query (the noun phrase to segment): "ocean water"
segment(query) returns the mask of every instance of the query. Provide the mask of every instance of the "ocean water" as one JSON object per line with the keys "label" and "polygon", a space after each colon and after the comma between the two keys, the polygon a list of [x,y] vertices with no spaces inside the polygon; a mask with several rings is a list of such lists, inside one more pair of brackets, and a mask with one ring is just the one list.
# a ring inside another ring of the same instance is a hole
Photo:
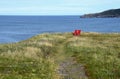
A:
{"label": "ocean water", "polygon": [[71,32],[75,30],[76,29],[80,29],[85,32],[94,32],[107,33],[116,32],[120,32],[120,18],[81,18],[78,16],[0,16],[0,43],[7,43],[18,42],[29,38],[35,35],[43,33],[47,33],[62,32]]}

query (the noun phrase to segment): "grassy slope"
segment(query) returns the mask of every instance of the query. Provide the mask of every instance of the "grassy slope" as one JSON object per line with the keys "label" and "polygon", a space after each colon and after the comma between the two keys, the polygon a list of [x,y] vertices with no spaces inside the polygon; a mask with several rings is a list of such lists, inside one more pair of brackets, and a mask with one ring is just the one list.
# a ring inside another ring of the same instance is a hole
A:
{"label": "grassy slope", "polygon": [[76,37],[74,36],[70,33],[65,33],[63,34],[57,33],[55,34],[44,34],[38,35],[29,39],[18,43],[10,44],[1,44],[0,47],[0,79],[61,79],[61,77],[56,73],[59,63],[70,57],[74,57],[76,62],[82,64],[85,66],[86,74],[89,78],[90,79],[119,79],[120,77],[120,34],[108,34],[88,33],[82,33],[81,36]]}

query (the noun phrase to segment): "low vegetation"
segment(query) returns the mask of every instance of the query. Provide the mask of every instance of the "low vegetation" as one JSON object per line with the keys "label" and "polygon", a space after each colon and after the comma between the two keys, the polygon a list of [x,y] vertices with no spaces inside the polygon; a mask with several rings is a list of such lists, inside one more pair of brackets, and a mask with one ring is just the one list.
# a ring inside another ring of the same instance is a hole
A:
{"label": "low vegetation", "polygon": [[[64,79],[58,72],[59,64],[63,61],[72,57],[76,63],[84,65],[84,69],[88,78],[89,79],[120,79],[120,34],[118,33],[107,34],[91,33],[84,33],[84,32],[79,36],[74,36],[70,33],[63,33],[45,34],[41,34],[33,37],[27,40],[22,41],[17,43],[5,44],[1,44],[0,47],[0,79]],[[82,71],[77,70],[80,72]],[[75,78],[70,78],[73,79]]]}

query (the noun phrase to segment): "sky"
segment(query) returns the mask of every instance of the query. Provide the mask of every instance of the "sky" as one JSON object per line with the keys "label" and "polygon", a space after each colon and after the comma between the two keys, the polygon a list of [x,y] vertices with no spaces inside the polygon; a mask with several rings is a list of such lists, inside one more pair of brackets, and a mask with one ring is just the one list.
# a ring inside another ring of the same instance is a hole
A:
{"label": "sky", "polygon": [[116,9],[120,8],[120,0],[0,0],[0,15],[81,15],[90,13],[94,13],[99,12],[110,9]]}

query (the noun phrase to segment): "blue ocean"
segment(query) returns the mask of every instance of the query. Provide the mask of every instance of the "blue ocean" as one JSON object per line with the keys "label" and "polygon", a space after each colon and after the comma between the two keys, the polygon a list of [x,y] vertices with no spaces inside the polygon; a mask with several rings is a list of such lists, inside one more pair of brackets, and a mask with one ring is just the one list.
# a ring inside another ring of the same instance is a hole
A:
{"label": "blue ocean", "polygon": [[93,32],[108,33],[119,32],[120,34],[120,18],[81,18],[78,16],[0,16],[0,43],[8,43],[17,42],[28,39],[29,38],[35,35],[43,33],[47,33],[62,32],[71,32],[75,30],[76,29],[80,29],[84,32]]}

